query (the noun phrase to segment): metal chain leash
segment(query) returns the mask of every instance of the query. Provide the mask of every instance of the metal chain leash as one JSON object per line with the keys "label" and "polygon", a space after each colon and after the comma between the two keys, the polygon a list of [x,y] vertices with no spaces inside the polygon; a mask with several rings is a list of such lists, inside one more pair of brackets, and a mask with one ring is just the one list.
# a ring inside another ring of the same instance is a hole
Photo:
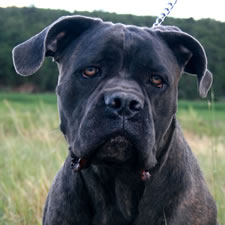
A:
{"label": "metal chain leash", "polygon": [[161,14],[157,17],[156,21],[153,25],[152,27],[154,28],[155,27],[161,25],[161,24],[164,20],[170,13],[173,8],[177,2],[177,0],[173,0],[173,1],[168,2],[167,6]]}

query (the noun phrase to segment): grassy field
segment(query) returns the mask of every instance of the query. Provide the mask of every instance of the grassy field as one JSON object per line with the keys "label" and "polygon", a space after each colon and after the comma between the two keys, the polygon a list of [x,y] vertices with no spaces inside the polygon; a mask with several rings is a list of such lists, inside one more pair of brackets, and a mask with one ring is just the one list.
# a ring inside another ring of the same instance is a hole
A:
{"label": "grassy field", "polygon": [[[33,95],[0,93],[0,199],[0,225],[41,225],[42,210],[49,187],[57,171],[63,163],[67,153],[67,146],[58,128],[58,119],[56,103],[56,98],[54,94],[43,94]],[[180,101],[179,105],[178,116],[186,137],[197,157],[212,193],[217,202],[219,221],[221,225],[225,225],[225,103],[220,103],[210,104],[206,102],[194,102]]]}

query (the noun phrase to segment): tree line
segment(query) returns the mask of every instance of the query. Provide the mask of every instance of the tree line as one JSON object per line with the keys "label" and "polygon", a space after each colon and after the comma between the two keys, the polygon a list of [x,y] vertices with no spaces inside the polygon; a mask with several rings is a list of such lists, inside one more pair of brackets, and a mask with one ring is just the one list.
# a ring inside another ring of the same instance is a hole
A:
{"label": "tree line", "polygon": [[[22,87],[31,87],[29,90],[34,91],[47,92],[54,91],[57,81],[58,72],[55,64],[50,62],[52,60],[47,59],[38,74],[42,74],[42,76],[31,76],[26,78],[16,75],[12,62],[11,53],[13,47],[18,44],[39,32],[48,25],[61,16],[75,14],[101,18],[105,21],[111,21],[115,23],[120,22],[120,23],[151,27],[155,21],[156,17],[146,16],[120,15],[113,13],[109,13],[101,11],[87,12],[74,11],[73,14],[67,11],[61,10],[41,9],[33,7],[15,8],[17,7],[10,7],[8,8],[0,8],[0,90],[18,90]],[[213,92],[217,99],[225,99],[225,23],[220,22],[210,19],[193,20],[193,18],[185,19],[176,19],[168,17],[164,22],[163,25],[173,25],[177,26],[184,31],[192,35],[200,41],[205,48],[208,59],[208,67],[214,75]],[[184,74],[182,77],[179,88],[179,94],[181,98],[190,99],[198,98],[196,78]]]}

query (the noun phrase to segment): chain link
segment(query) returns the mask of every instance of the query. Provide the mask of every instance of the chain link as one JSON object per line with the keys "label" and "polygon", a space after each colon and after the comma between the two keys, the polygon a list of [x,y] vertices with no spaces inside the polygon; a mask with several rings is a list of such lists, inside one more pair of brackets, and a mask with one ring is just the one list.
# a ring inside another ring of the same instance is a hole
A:
{"label": "chain link", "polygon": [[155,27],[161,25],[161,24],[164,20],[170,13],[173,8],[177,2],[177,0],[173,0],[173,1],[168,2],[167,6],[164,10],[157,18],[155,22],[152,27],[154,28]]}

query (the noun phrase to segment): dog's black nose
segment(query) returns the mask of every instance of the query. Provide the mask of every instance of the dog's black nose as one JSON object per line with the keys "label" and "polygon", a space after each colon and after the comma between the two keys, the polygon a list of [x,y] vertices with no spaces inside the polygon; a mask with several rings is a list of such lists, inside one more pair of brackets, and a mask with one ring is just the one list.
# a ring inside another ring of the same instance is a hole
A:
{"label": "dog's black nose", "polygon": [[131,117],[135,115],[143,109],[144,105],[144,103],[142,99],[137,95],[133,93],[128,93],[120,91],[119,92],[109,93],[105,94],[104,98],[105,102],[105,104],[110,112],[111,112],[119,116],[122,116]]}

